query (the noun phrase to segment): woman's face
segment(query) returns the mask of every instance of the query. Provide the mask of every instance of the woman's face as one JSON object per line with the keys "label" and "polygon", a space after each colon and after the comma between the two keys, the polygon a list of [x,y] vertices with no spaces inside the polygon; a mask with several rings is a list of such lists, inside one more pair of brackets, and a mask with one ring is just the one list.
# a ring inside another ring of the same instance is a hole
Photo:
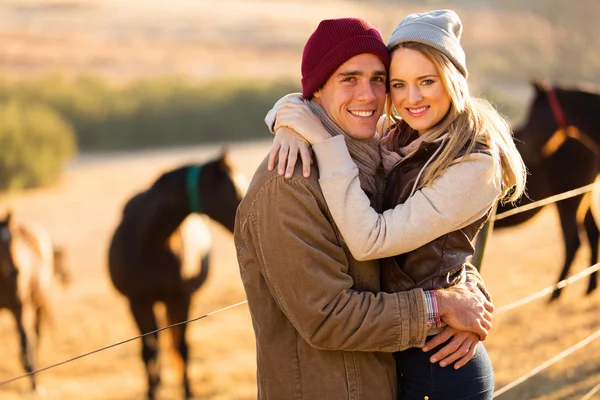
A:
{"label": "woman's face", "polygon": [[414,49],[402,48],[395,50],[392,55],[390,70],[390,93],[393,105],[404,121],[421,135],[425,133],[440,122],[450,108],[451,100],[435,66],[426,56]]}

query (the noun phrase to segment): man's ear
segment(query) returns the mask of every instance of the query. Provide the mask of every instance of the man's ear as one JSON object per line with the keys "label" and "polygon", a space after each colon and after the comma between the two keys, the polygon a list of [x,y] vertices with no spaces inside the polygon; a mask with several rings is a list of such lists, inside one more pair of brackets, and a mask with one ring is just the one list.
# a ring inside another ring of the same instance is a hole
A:
{"label": "man's ear", "polygon": [[322,94],[321,92],[321,88],[318,88],[313,94],[313,98],[310,100],[314,100],[320,102]]}

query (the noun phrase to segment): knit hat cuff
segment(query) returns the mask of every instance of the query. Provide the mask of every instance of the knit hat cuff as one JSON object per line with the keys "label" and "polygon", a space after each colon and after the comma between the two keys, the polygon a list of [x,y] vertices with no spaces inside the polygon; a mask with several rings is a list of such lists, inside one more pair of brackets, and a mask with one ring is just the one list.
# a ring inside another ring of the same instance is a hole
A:
{"label": "knit hat cuff", "polygon": [[306,99],[310,99],[316,90],[326,83],[333,73],[343,64],[351,58],[360,54],[367,53],[376,55],[383,63],[386,70],[389,68],[390,60],[388,51],[384,43],[379,39],[370,35],[357,35],[349,38],[339,43],[320,59],[318,63],[308,73],[303,73],[302,81],[302,96]]}
{"label": "knit hat cuff", "polygon": [[416,42],[430,46],[445,54],[466,79],[468,75],[466,67],[466,57],[463,49],[459,43],[445,30],[429,23],[415,22],[411,22],[400,26],[393,32],[387,47],[389,51],[399,44],[407,42]]}

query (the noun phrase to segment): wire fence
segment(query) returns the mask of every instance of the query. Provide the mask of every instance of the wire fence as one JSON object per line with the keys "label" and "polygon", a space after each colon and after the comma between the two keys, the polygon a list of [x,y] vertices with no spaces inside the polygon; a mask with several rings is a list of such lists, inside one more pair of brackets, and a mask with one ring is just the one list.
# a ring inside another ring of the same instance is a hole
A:
{"label": "wire fence", "polygon": [[[82,354],[22,375],[0,382],[0,387],[23,378],[42,372],[115,347],[183,324],[194,322],[247,303],[247,301],[242,301],[198,317],[166,326],[98,349]],[[590,336],[545,362],[496,391],[492,397],[497,398],[550,366],[589,344],[600,337],[600,329]],[[591,274],[600,270],[600,263],[591,266],[571,277],[516,301],[496,309],[495,314],[502,314],[532,302],[549,294],[554,290],[563,288]],[[493,219],[498,220],[566,199],[580,195],[593,190],[600,185],[600,181],[591,184],[513,209],[497,215]],[[590,400],[600,389],[600,383],[581,399]]]}
{"label": "wire fence", "polygon": [[600,270],[600,262],[590,267],[567,279],[559,281],[559,282],[542,290],[525,297],[514,302],[498,308],[494,312],[495,316],[501,314],[529,303],[545,296],[557,289],[561,289],[591,274]]}
{"label": "wire fence", "polygon": [[195,318],[169,325],[119,342],[91,351],[65,360],[28,373],[0,382],[0,387],[10,383],[27,377],[74,361],[99,352],[104,351],[144,337],[150,335],[178,326],[203,319],[216,314],[236,307],[247,303],[247,301],[243,301],[238,303],[228,306]]}
{"label": "wire fence", "polygon": [[528,379],[559,361],[570,355],[576,351],[584,347],[588,344],[599,338],[600,338],[600,330],[597,330],[595,333],[571,347],[567,349],[551,359],[545,362],[498,390],[494,392],[493,398],[497,398],[511,389],[524,382]]}
{"label": "wire fence", "polygon": [[[502,213],[493,215],[490,219],[493,221],[499,220],[528,211],[584,194],[600,187],[600,180],[591,184],[565,192],[506,211]],[[497,398],[535,375],[590,343],[600,337],[600,329],[587,338],[567,349],[551,359],[541,364],[535,368],[494,392],[493,398]],[[530,295],[494,310],[496,315],[502,314],[548,295],[555,290],[563,288],[591,274],[600,270],[600,264],[598,263],[589,267],[577,274],[571,277]],[[600,388],[600,384],[591,391],[584,398],[590,399]]]}
{"label": "wire fence", "polygon": [[565,192],[537,201],[512,209],[496,215],[492,220],[499,220],[524,212],[563,200],[581,195],[594,190],[596,187],[600,187],[600,181],[583,186],[582,187]]}

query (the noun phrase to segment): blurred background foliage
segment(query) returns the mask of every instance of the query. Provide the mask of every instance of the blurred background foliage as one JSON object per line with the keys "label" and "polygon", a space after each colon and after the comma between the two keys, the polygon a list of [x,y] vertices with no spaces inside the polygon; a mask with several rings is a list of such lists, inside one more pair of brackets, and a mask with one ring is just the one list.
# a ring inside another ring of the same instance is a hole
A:
{"label": "blurred background foliage", "polygon": [[281,95],[293,91],[298,91],[299,87],[289,82],[248,82],[214,81],[202,84],[176,77],[139,80],[123,86],[116,86],[97,76],[83,76],[71,81],[56,74],[32,80],[0,82],[0,186],[0,190],[14,190],[49,184],[56,180],[66,162],[74,155],[76,151],[122,151],[215,142],[229,142],[265,137],[264,115]]}
{"label": "blurred background foliage", "polygon": [[466,51],[471,93],[487,97],[516,125],[524,120],[531,91],[528,83],[531,78],[546,78],[558,83],[591,87],[600,83],[600,25],[596,21],[600,11],[600,1],[579,0],[576,8],[571,0],[428,0],[399,2],[395,0],[283,0],[276,2],[265,0],[227,0],[221,6],[177,0],[172,4],[156,3],[150,7],[140,0],[129,0],[125,3],[79,0],[30,0],[0,3],[0,13],[6,23],[0,29],[0,105],[2,109],[0,124],[0,190],[26,188],[55,181],[62,168],[77,152],[128,151],[151,148],[265,138],[264,114],[280,96],[300,88],[299,68],[303,44],[321,19],[347,16],[357,16],[378,24],[386,40],[404,14],[451,7],[459,13],[464,24],[462,43]]}
{"label": "blurred background foliage", "polygon": [[[0,83],[0,101],[17,101],[21,104],[39,104],[56,113],[71,125],[75,133],[77,146],[80,151],[129,150],[193,144],[220,141],[236,141],[265,135],[264,115],[284,92],[298,91],[299,87],[290,83],[264,81],[258,82],[224,80],[201,83],[178,77],[139,80],[121,86],[111,85],[108,81],[97,76],[81,76],[72,81],[55,74],[36,79]],[[36,122],[30,121],[30,126],[38,126],[42,131],[42,121]],[[56,133],[57,140],[64,135]]]}
{"label": "blurred background foliage", "polygon": [[28,188],[53,183],[57,178],[64,164],[75,152],[75,134],[69,122],[52,108],[45,104],[34,102],[23,102],[12,98],[8,100],[0,100],[0,132],[0,190],[11,190]]}

